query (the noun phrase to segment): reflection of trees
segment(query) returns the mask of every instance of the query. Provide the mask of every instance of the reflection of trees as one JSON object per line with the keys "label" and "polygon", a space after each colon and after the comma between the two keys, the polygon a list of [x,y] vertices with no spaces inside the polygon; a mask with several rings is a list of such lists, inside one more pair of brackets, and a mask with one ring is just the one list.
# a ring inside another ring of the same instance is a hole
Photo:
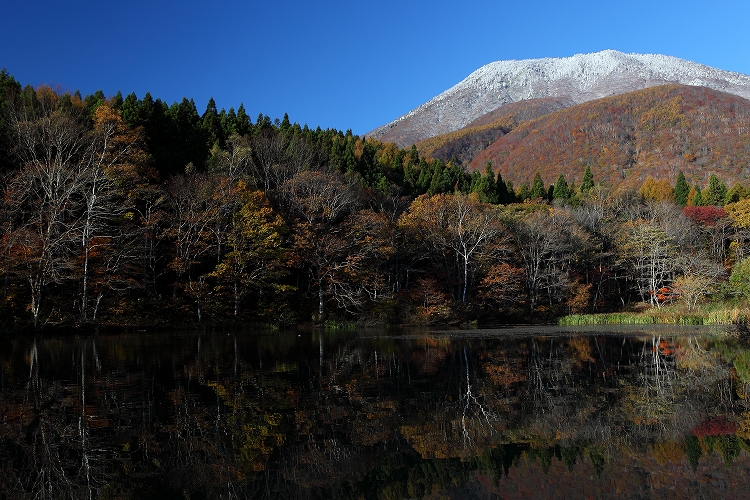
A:
{"label": "reflection of trees", "polygon": [[552,474],[585,470],[606,475],[618,455],[654,457],[650,464],[704,463],[712,449],[736,467],[738,450],[747,445],[736,436],[704,432],[698,424],[747,410],[737,375],[731,375],[728,362],[743,367],[745,348],[723,341],[655,334],[649,337],[565,336],[510,338],[462,338],[436,335],[400,338],[338,331],[309,334],[164,336],[146,339],[134,336],[65,341],[45,339],[14,344],[0,340],[3,381],[0,391],[0,494],[46,498],[148,498],[178,494],[203,497],[295,498],[328,497],[345,483],[355,497],[388,490],[396,497],[420,497],[437,488],[453,488],[452,477],[466,481],[479,471],[495,479],[507,476],[510,468],[534,462]]}
{"label": "reflection of trees", "polygon": [[601,393],[596,387],[586,384],[581,378],[573,376],[574,360],[569,354],[565,339],[552,337],[547,339],[541,338],[531,338],[528,367],[529,374],[528,391],[529,406],[526,411],[529,415],[528,426],[532,433],[547,437],[572,439],[592,426],[598,428],[602,425],[596,419],[599,408],[603,402]]}

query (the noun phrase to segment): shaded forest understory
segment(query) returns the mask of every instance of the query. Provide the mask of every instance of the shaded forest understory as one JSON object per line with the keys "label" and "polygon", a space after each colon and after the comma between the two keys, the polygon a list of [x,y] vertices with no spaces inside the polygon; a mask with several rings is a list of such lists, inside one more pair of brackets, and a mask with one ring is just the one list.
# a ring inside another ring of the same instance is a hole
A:
{"label": "shaded forest understory", "polygon": [[212,99],[201,116],[191,99],[169,105],[149,94],[111,97],[62,93],[46,87],[23,87],[4,71],[0,75],[0,163],[2,186],[0,268],[3,278],[0,317],[6,326],[140,325],[249,322],[278,325],[333,322],[439,324],[547,321],[562,315],[676,306],[693,313],[707,301],[728,301],[742,309],[750,293],[750,260],[745,260],[750,239],[750,193],[740,182],[728,187],[714,174],[706,186],[690,186],[681,173],[676,179],[647,179],[637,191],[611,189],[582,168],[578,187],[561,174],[553,185],[538,173],[530,185],[513,186],[487,164],[482,172],[467,173],[459,164],[420,156],[416,148],[405,149],[334,130],[314,129],[261,115],[253,122],[243,108],[218,111]]}

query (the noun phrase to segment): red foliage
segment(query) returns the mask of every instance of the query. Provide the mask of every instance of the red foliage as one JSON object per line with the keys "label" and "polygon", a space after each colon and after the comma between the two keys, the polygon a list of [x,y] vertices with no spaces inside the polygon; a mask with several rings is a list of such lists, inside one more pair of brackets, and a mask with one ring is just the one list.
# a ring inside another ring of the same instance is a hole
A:
{"label": "red foliage", "polygon": [[697,223],[707,226],[715,226],[717,221],[727,216],[726,211],[722,208],[710,206],[685,206],[682,213],[688,218]]}
{"label": "red foliage", "polygon": [[736,433],[738,426],[733,422],[727,420],[726,417],[719,415],[708,421],[704,422],[693,428],[692,433],[697,437],[707,436],[730,435]]}
{"label": "red foliage", "polygon": [[680,353],[680,344],[675,344],[677,345],[671,343],[666,340],[661,339],[658,347],[654,346],[653,351],[658,350],[662,355],[667,356],[671,356]]}
{"label": "red foliage", "polygon": [[679,297],[679,292],[674,288],[670,286],[662,287],[656,291],[651,290],[648,292],[652,295],[655,295],[659,303],[664,303],[671,302],[675,300]]}

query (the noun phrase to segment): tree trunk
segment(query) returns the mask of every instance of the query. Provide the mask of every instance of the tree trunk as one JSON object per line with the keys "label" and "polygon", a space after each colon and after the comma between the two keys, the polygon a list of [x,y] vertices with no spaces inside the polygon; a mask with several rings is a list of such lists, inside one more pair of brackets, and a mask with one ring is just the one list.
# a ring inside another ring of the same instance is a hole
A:
{"label": "tree trunk", "polygon": [[81,324],[87,324],[87,309],[88,293],[89,263],[89,259],[90,251],[88,245],[84,242],[84,254],[83,277],[82,291],[81,304]]}
{"label": "tree trunk", "polygon": [[319,297],[319,301],[318,320],[321,324],[324,320],[325,309],[324,306],[324,290],[322,284],[319,287],[319,291],[318,293]]}

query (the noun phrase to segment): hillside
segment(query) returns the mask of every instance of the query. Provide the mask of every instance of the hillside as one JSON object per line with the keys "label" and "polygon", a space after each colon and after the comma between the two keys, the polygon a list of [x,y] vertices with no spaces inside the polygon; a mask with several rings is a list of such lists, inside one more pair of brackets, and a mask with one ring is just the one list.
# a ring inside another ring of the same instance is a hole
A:
{"label": "hillside", "polygon": [[441,159],[447,162],[453,158],[462,164],[468,163],[484,149],[500,137],[525,122],[572,105],[572,101],[566,98],[542,98],[508,104],[478,118],[465,127],[457,131],[423,140],[416,145],[420,153],[424,156]]}
{"label": "hillside", "polygon": [[397,119],[370,132],[366,136],[388,142],[394,142],[401,147],[407,147],[421,140],[461,129],[476,119],[508,103],[547,97],[565,97],[577,104],[600,98],[664,84],[675,83],[696,86],[703,86],[750,98],[750,76],[721,70],[670,56],[650,54],[628,54],[611,50],[589,54],[579,54],[571,57],[500,61],[481,67],[458,84]]}
{"label": "hillside", "polygon": [[681,169],[690,182],[705,183],[712,172],[729,182],[748,179],[750,171],[750,100],[703,87],[666,85],[601,99],[560,110],[525,123],[498,139],[470,162],[470,169],[481,169],[488,161],[508,179],[515,183],[530,182],[537,171],[550,184],[562,172],[566,179],[580,181],[586,166],[590,166],[595,180],[615,185],[638,186],[647,177],[675,179]]}

